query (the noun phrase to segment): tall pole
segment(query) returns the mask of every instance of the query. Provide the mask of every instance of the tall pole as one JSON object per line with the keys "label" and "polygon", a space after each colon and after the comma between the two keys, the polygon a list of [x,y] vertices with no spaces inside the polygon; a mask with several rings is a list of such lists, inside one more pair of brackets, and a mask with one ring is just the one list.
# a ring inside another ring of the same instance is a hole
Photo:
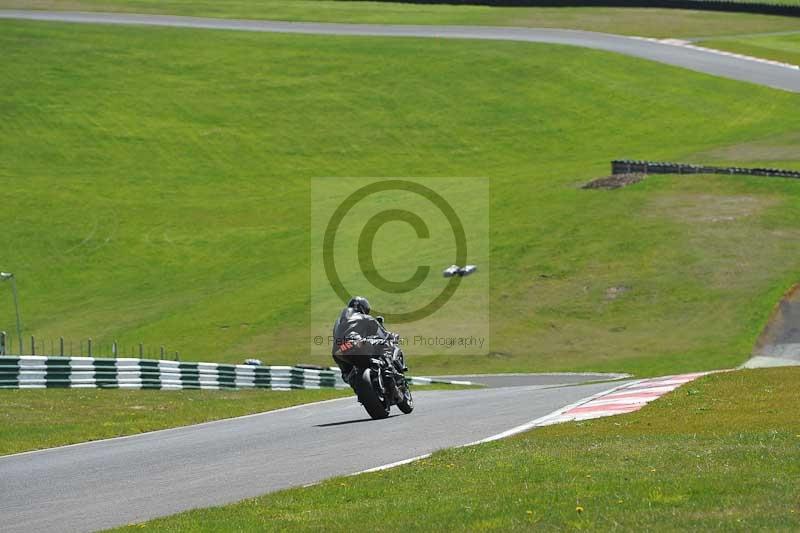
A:
{"label": "tall pole", "polygon": [[13,275],[10,279],[12,283],[12,289],[14,300],[15,305],[16,321],[17,332],[19,343],[20,355],[22,355],[23,345],[21,330],[21,323],[19,309],[17,288],[15,278]]}
{"label": "tall pole", "polygon": [[16,283],[16,279],[13,273],[0,272],[0,280],[10,280],[12,284],[12,289],[15,307],[16,319],[17,332],[19,347],[19,355],[23,355],[23,341],[21,331],[21,323],[19,309],[17,288]]}

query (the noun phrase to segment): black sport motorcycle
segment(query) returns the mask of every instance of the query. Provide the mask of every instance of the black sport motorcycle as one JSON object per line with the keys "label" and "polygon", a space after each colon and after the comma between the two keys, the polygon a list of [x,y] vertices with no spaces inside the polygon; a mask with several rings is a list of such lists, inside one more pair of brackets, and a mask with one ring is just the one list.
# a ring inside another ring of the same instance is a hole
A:
{"label": "black sport motorcycle", "polygon": [[382,356],[360,356],[348,357],[345,353],[338,356],[354,365],[346,380],[356,392],[359,401],[372,419],[383,419],[389,416],[391,406],[395,405],[405,414],[412,413],[414,406],[408,380],[405,376],[404,356],[399,343],[399,336],[384,330],[386,347]]}

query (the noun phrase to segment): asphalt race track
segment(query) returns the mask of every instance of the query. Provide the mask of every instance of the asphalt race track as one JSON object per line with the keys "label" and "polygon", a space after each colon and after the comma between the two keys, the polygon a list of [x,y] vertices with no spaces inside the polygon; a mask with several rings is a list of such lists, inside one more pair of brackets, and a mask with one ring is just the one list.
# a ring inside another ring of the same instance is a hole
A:
{"label": "asphalt race track", "polygon": [[751,359],[742,366],[746,368],[753,368],[783,366],[800,366],[800,284],[796,284],[790,291],[786,293],[771,317],[767,325],[759,338]]}
{"label": "asphalt race track", "polygon": [[[87,531],[128,524],[189,509],[224,504],[273,491],[372,468],[493,436],[621,383],[574,384],[602,376],[551,376],[544,377],[508,376],[500,377],[468,376],[455,377],[488,385],[485,389],[416,392],[416,412],[379,421],[371,421],[352,397],[250,416],[84,444],[0,457],[0,531]],[[621,53],[710,74],[800,93],[800,69],[647,39],[571,30],[483,27],[360,25],[228,20],[165,16],[1,10],[0,18],[83,23],[122,24],[308,34],[505,40],[565,44]]]}
{"label": "asphalt race track", "polygon": [[516,374],[472,374],[458,375],[436,376],[437,379],[464,381],[491,388],[498,387],[533,386],[541,386],[545,387],[558,385],[581,384],[592,382],[607,381],[631,377],[627,374],[599,373],[539,373],[533,374],[520,373]]}
{"label": "asphalt race track", "polygon": [[248,20],[232,20],[171,16],[127,14],[0,10],[0,18],[68,22],[160,26],[285,33],[366,36],[446,38],[463,39],[503,40],[550,43],[579,46],[629,55],[727,78],[750,82],[792,92],[800,92],[800,70],[760,60],[736,57],[705,49],[692,48],[672,43],[649,39],[575,30],[539,29],[467,26],[433,26],[303,23]]}
{"label": "asphalt race track", "polygon": [[417,391],[415,412],[404,416],[393,407],[393,417],[380,421],[372,421],[353,397],[238,418],[120,438],[15,455],[0,457],[0,529],[6,533],[21,531],[87,531],[117,526],[191,509],[229,503],[284,488],[311,483],[337,475],[352,473],[425,454],[434,450],[474,442],[534,420],[564,406],[623,383],[619,382],[554,387],[528,386],[447,391]]}

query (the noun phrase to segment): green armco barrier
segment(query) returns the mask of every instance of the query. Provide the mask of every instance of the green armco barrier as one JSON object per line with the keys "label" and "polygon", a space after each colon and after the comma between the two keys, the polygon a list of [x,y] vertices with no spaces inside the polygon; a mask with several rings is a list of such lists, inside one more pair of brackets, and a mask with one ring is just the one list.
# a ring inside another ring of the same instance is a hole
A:
{"label": "green armco barrier", "polygon": [[[347,388],[338,369],[317,369],[286,366],[259,366],[126,358],[113,359],[82,357],[38,356],[9,356],[0,358],[0,389],[63,388],[108,388],[173,390],[192,389],[229,389],[256,388],[280,390],[334,388]],[[467,384],[472,383],[411,377],[412,384],[446,383]]]}

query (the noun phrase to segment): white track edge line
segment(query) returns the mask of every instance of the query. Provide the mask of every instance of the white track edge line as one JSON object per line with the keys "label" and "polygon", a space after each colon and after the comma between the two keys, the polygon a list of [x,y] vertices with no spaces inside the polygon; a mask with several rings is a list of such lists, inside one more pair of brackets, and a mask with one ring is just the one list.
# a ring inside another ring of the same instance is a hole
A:
{"label": "white track edge line", "polygon": [[425,454],[402,460],[401,460],[360,471],[350,474],[346,477],[356,476],[361,474],[370,473],[390,469],[399,466],[411,463],[419,460],[427,458],[431,456],[433,452]]}
{"label": "white track edge line", "polygon": [[598,398],[635,384],[639,383],[644,380],[638,380],[630,383],[626,383],[595,394],[558,409],[548,414],[526,423],[515,427],[501,433],[479,440],[463,445],[462,447],[471,446],[494,441],[512,436],[544,424],[547,421],[557,417],[565,412]]}
{"label": "white track edge line", "polygon": [[[509,437],[528,430],[538,426],[549,419],[554,418],[571,409],[589,402],[597,398],[634,384],[637,384],[646,380],[637,380],[632,382],[623,384],[595,394],[558,409],[548,414],[500,433],[475,441],[460,445],[455,446],[452,448],[460,448],[469,447]],[[348,477],[385,470],[411,463],[430,457],[435,452],[430,452],[425,454],[381,465],[349,474],[345,475]]]}
{"label": "white track edge line", "polygon": [[800,66],[790,63],[762,58],[760,57],[741,54],[695,44],[691,41],[684,41],[672,39],[663,39],[648,37],[634,36],[630,36],[631,38],[676,47],[689,49],[707,53],[766,64],[794,70],[800,70]]}

